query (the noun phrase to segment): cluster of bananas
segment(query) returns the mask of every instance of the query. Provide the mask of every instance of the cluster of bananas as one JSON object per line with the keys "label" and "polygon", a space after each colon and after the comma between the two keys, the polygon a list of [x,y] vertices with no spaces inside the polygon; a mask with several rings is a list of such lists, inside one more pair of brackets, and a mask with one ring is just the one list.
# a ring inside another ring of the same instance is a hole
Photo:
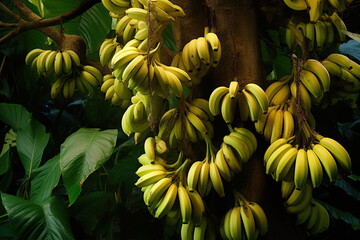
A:
{"label": "cluster of bananas", "polygon": [[102,82],[103,77],[101,72],[96,68],[90,65],[80,65],[79,67],[75,68],[72,72],[68,74],[64,74],[53,83],[51,89],[51,98],[55,98],[62,93],[63,97],[67,99],[71,98],[74,94],[77,88],[81,94],[86,96],[95,94],[95,90]]}
{"label": "cluster of bananas", "polygon": [[294,66],[294,71],[300,71],[298,72],[294,72],[290,75],[286,75],[269,85],[265,91],[266,94],[269,100],[270,106],[280,105],[292,98],[297,98],[297,93],[299,92],[302,107],[309,112],[312,102],[318,103],[322,100],[324,93],[329,91],[330,87],[330,76],[328,71],[321,62],[315,59],[308,59],[304,61],[300,59],[293,54]]}
{"label": "cluster of bananas", "polygon": [[293,136],[295,129],[295,123],[293,113],[293,103],[290,99],[284,103],[277,105],[269,106],[267,114],[262,114],[257,122],[255,122],[255,129],[259,134],[263,135],[265,140],[271,143],[280,138],[289,138]]}
{"label": "cluster of bananas", "polygon": [[319,203],[315,201],[312,197],[312,192],[313,190],[311,184],[307,183],[301,190],[296,189],[294,182],[289,182],[283,181],[281,186],[281,190],[282,196],[286,200],[284,204],[286,211],[292,214],[296,214],[296,225],[301,225],[305,227],[312,235],[316,235],[321,233],[328,229],[330,222],[330,218],[329,214],[325,208]]}
{"label": "cluster of bananas", "polygon": [[338,53],[334,53],[329,55],[326,59],[321,62],[331,75],[332,84],[337,91],[342,91],[346,93],[358,93],[360,90],[360,65],[347,57],[347,56]]}
{"label": "cluster of bananas", "polygon": [[234,174],[242,172],[242,165],[248,161],[247,157],[253,154],[257,148],[257,141],[255,135],[249,130],[245,128],[241,128],[235,127],[233,132],[226,136],[224,136],[223,142],[220,148],[216,153],[215,162],[219,170],[219,172],[222,178],[227,181],[230,182],[234,175]]}
{"label": "cluster of bananas", "polygon": [[133,133],[140,133],[145,131],[150,128],[150,124],[157,121],[160,116],[162,112],[163,104],[163,99],[157,96],[152,96],[144,94],[138,92],[133,96],[131,98],[131,105],[127,108],[122,117],[121,124],[123,132],[129,136]]}
{"label": "cluster of bananas", "polygon": [[309,15],[309,20],[312,22],[316,22],[323,13],[328,12],[335,12],[333,11],[341,12],[345,10],[348,5],[353,1],[351,0],[313,0],[309,1],[303,0],[283,0],[286,5],[290,8],[294,10],[301,11],[308,11]]}
{"label": "cluster of bananas", "polygon": [[103,76],[103,81],[101,87],[101,91],[105,93],[105,99],[107,100],[111,100],[112,105],[119,106],[124,109],[128,107],[132,104],[131,99],[133,95],[133,92],[122,82],[117,79],[111,74],[108,74]]}
{"label": "cluster of bananas", "polygon": [[[310,51],[318,50],[322,51],[327,49],[331,49],[336,46],[336,43],[345,41],[346,37],[345,33],[341,30],[346,30],[346,26],[340,17],[339,17],[335,11],[331,16],[325,14],[320,17],[315,23],[309,22],[302,22],[294,23],[290,20],[290,24],[293,24],[295,28],[297,28],[301,35],[307,38],[309,42],[307,50]],[[294,29],[292,30],[288,28],[286,30],[286,43],[291,50],[296,42],[296,31],[294,34]]]}
{"label": "cluster of bananas", "polygon": [[187,184],[190,192],[196,190],[203,197],[207,196],[212,188],[217,192],[220,197],[224,197],[225,195],[224,188],[221,175],[217,164],[215,164],[215,151],[213,146],[210,141],[206,141],[207,150],[206,151],[207,153],[205,158],[201,161],[197,161],[192,164],[187,174]]}
{"label": "cluster of bananas", "polygon": [[53,75],[58,78],[52,85],[51,90],[51,97],[55,98],[61,93],[66,100],[70,98],[74,95],[76,87],[80,93],[86,96],[94,94],[95,90],[102,82],[102,73],[96,68],[90,65],[82,65],[78,56],[73,50],[58,51],[38,49],[32,49],[27,55],[25,59],[26,64],[31,66],[32,68],[36,68],[38,73],[47,77]]}
{"label": "cluster of bananas", "polygon": [[160,120],[159,125],[159,131],[158,135],[162,138],[167,140],[171,147],[176,147],[177,143],[184,141],[189,141],[195,143],[202,139],[212,138],[213,134],[213,127],[211,122],[214,118],[209,109],[209,104],[207,100],[200,98],[196,98],[198,99],[193,99],[190,103],[183,99],[184,104],[180,104],[178,108],[173,108],[164,113]]}
{"label": "cluster of bananas", "polygon": [[131,5],[130,0],[102,0],[102,3],[107,10],[110,11],[111,14],[110,15],[115,17],[117,16],[121,16],[124,14],[125,10],[129,8]]}
{"label": "cluster of bananas", "polygon": [[296,189],[302,189],[308,180],[311,180],[312,186],[315,188],[320,186],[323,181],[324,171],[330,182],[334,182],[338,177],[341,168],[345,173],[349,173],[351,170],[351,160],[349,155],[345,148],[335,140],[327,137],[316,135],[314,140],[307,146],[297,142],[295,136],[288,139],[282,138],[275,141],[269,146],[264,155],[264,162],[267,174],[271,174],[276,181],[294,181]]}
{"label": "cluster of bananas", "polygon": [[255,122],[259,120],[260,114],[267,112],[269,103],[268,98],[263,89],[256,84],[252,83],[247,84],[242,90],[237,81],[232,81],[229,86],[230,87],[221,86],[215,89],[211,94],[209,98],[209,108],[212,114],[215,116],[219,115],[221,113],[223,120],[228,124],[233,123],[236,113],[236,107],[238,106],[240,114],[240,118],[243,122],[249,119]]}
{"label": "cluster of bananas", "polygon": [[203,216],[199,226],[195,226],[195,224],[191,221],[188,223],[183,223],[181,227],[181,239],[184,240],[200,240],[204,239],[215,240],[216,238],[216,232],[214,224],[211,220],[211,219],[206,216]]}
{"label": "cluster of bananas", "polygon": [[113,69],[113,74],[115,77],[123,82],[132,90],[140,91],[146,94],[150,93],[151,90],[153,95],[157,95],[163,98],[167,98],[171,94],[177,97],[181,97],[183,93],[183,88],[182,84],[191,84],[191,79],[186,72],[176,67],[170,66],[160,63],[157,59],[157,51],[161,45],[158,43],[158,47],[152,50],[148,53],[135,47],[125,47],[116,53],[111,60],[111,65]]}
{"label": "cluster of bananas", "polygon": [[187,72],[190,76],[194,85],[200,84],[202,78],[207,74],[211,67],[215,68],[218,64],[220,60],[222,51],[220,42],[217,35],[214,31],[209,31],[209,27],[206,27],[204,33],[204,37],[193,39],[184,46],[182,51],[176,54],[173,59],[171,65],[182,69]]}
{"label": "cluster of bananas", "polygon": [[144,147],[146,152],[139,157],[139,161],[142,165],[135,173],[140,177],[135,184],[138,187],[142,189],[144,201],[151,213],[157,218],[161,218],[168,214],[171,209],[177,209],[180,213],[182,223],[187,224],[191,222],[196,226],[200,226],[205,210],[205,206],[202,198],[199,193],[195,190],[190,191],[187,185],[186,178],[186,172],[191,161],[190,159],[184,159],[182,152],[180,152],[176,161],[171,164],[166,163],[166,160],[160,157],[157,148],[157,143],[156,138],[150,137],[145,140]]}
{"label": "cluster of bananas", "polygon": [[248,201],[244,197],[237,193],[240,197],[236,199],[235,206],[226,212],[225,216],[222,220],[220,228],[220,232],[223,239],[245,240],[248,239],[257,239],[259,235],[266,235],[268,228],[268,221],[264,211],[256,202]]}
{"label": "cluster of bananas", "polygon": [[61,75],[70,73],[75,66],[80,66],[80,60],[78,56],[74,51],[70,50],[61,51],[45,50],[36,48],[32,50],[26,55],[25,62],[26,64],[31,66],[34,69],[36,69],[39,75],[49,76],[54,75],[57,77],[61,76]]}
{"label": "cluster of bananas", "polygon": [[107,66],[110,67],[110,63],[112,58],[115,53],[122,49],[122,46],[116,40],[116,38],[106,38],[102,43],[100,46],[99,53],[100,62],[103,66]]}

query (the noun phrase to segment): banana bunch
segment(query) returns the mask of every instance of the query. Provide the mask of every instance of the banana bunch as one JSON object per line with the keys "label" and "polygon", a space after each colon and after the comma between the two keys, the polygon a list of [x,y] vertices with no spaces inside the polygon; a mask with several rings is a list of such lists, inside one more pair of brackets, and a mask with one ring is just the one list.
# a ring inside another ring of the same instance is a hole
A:
{"label": "banana bunch", "polygon": [[[230,169],[236,172],[241,171],[241,163],[247,163],[250,158],[255,151],[257,147],[257,143],[256,138],[251,132],[244,128],[235,128],[230,134],[223,137],[223,142],[221,146],[222,151]],[[236,161],[238,166],[234,165]]]}
{"label": "banana bunch", "polygon": [[224,188],[221,175],[218,167],[215,163],[215,149],[213,145],[210,140],[206,140],[206,150],[207,154],[203,161],[197,161],[192,164],[187,174],[187,184],[190,192],[196,190],[198,191],[200,195],[204,197],[208,195],[212,187],[217,192],[220,197],[225,197]]}
{"label": "banana bunch", "polygon": [[221,235],[223,239],[232,239],[236,240],[249,239],[257,239],[260,235],[262,236],[266,234],[268,229],[268,223],[266,215],[263,209],[255,202],[249,201],[242,197],[236,200],[235,206],[226,212],[224,217],[221,222],[220,231]]}
{"label": "banana bunch", "polygon": [[348,93],[358,93],[360,90],[360,65],[347,57],[347,56],[338,53],[334,53],[329,55],[326,59],[321,62],[323,66],[327,69],[331,76],[332,82],[335,88],[340,89]]}
{"label": "banana bunch", "polygon": [[[117,36],[117,40],[123,45],[132,46],[138,47],[139,49],[146,50],[148,41],[149,33],[149,27],[145,21],[130,18],[128,15],[126,15],[119,19],[116,25],[115,30]],[[151,33],[155,35],[162,29],[163,25],[162,25],[156,21],[151,25],[152,32]]]}
{"label": "banana bunch", "polygon": [[126,0],[102,0],[102,3],[107,10],[115,16],[120,15],[120,16],[124,15],[126,9],[127,9],[131,6],[130,1]]}
{"label": "banana bunch", "polygon": [[292,105],[292,101],[288,100],[287,102],[280,105],[269,106],[267,114],[262,114],[259,119],[254,125],[256,130],[259,134],[263,135],[265,140],[271,143],[275,141],[280,138],[289,138],[294,135],[295,127],[295,122],[293,114]]}
{"label": "banana bunch", "polygon": [[70,50],[58,51],[38,49],[33,49],[26,55],[25,62],[26,64],[31,66],[31,68],[36,69],[39,75],[49,76],[54,75],[57,77],[61,76],[61,75],[70,73],[75,67],[80,66],[80,60],[78,56],[74,51]]}
{"label": "banana bunch", "polygon": [[191,101],[190,103],[184,100],[184,104],[179,106],[184,107],[184,109],[176,108],[171,109],[166,112],[162,117],[159,123],[159,131],[158,135],[164,139],[168,139],[171,146],[176,146],[177,141],[189,141],[195,143],[203,139],[208,139],[212,138],[213,134],[213,127],[211,123],[213,117],[209,109],[208,101],[204,99],[198,98]]}
{"label": "banana bunch", "polygon": [[[135,173],[140,177],[135,184],[138,187],[142,189],[144,202],[148,207],[149,211],[157,218],[161,218],[167,214],[173,209],[179,208],[182,221],[183,224],[192,224],[196,227],[201,224],[205,210],[203,199],[196,190],[190,191],[189,190],[186,183],[186,171],[191,160],[187,158],[184,162],[182,151],[178,156],[178,158],[175,163],[167,164],[166,161],[157,155],[156,144],[156,138],[150,137],[144,142],[145,154],[141,155],[138,160],[142,165]],[[155,158],[155,160],[150,160]]]}
{"label": "banana bunch", "polygon": [[183,95],[183,83],[191,87],[191,78],[186,72],[179,68],[172,66],[168,66],[159,62],[155,60],[151,66],[154,71],[154,75],[153,79],[155,87],[155,93],[164,98],[166,98],[170,95],[173,95],[179,98]]}
{"label": "banana bunch", "polygon": [[115,53],[122,49],[122,46],[116,40],[116,38],[106,38],[100,46],[99,53],[100,62],[103,66],[107,66],[110,67],[110,64],[111,60]]}
{"label": "banana bunch", "polygon": [[242,121],[246,121],[249,117],[254,122],[258,120],[260,115],[267,112],[269,103],[268,98],[262,88],[257,85],[253,83],[249,83],[241,90],[237,81],[232,81],[229,86],[230,87],[221,86],[215,89],[211,94],[209,98],[209,108],[212,114],[215,116],[219,115],[221,113],[222,117],[227,124],[233,123],[236,113],[236,109],[238,106],[240,113],[240,117]]}
{"label": "banana bunch", "polygon": [[111,74],[108,74],[103,76],[103,81],[101,87],[101,91],[105,93],[105,99],[107,100],[111,100],[112,105],[119,106],[124,109],[128,107],[132,104],[131,99],[133,95],[133,92],[122,82],[117,79]]}
{"label": "banana bunch", "polygon": [[113,71],[113,75],[118,79],[126,84],[129,89],[139,91],[145,94],[149,94],[151,89],[154,94],[166,98],[172,94],[178,97],[182,96],[183,90],[182,84],[191,84],[189,75],[184,71],[176,67],[166,65],[159,62],[154,55],[159,48],[160,44],[148,53],[135,47],[129,47],[125,46],[113,56],[111,64]]}
{"label": "banana bunch", "polygon": [[131,98],[131,105],[127,108],[122,117],[121,122],[122,129],[126,135],[130,136],[133,133],[140,133],[150,128],[150,123],[158,120],[162,110],[163,105],[163,101],[160,97],[141,94],[142,93],[138,92]]}
{"label": "banana bunch", "polygon": [[284,0],[284,3],[290,8],[294,10],[301,11],[307,10],[309,14],[310,23],[311,22],[316,22],[323,13],[323,9],[325,1],[326,0],[314,0],[310,1],[300,0]]}
{"label": "banana bunch", "polygon": [[[346,26],[340,17],[339,17],[335,11],[330,17],[326,14],[322,15],[316,22],[300,22],[295,24],[297,29],[301,32],[301,34],[309,40],[308,49],[310,51],[316,51],[314,50],[322,51],[335,48],[340,42],[344,42],[346,38],[345,33],[341,30],[346,30]],[[286,29],[286,43],[291,50],[295,42],[296,34],[289,29]]]}
{"label": "banana bunch", "polygon": [[95,91],[94,89],[97,88],[102,81],[102,73],[96,68],[90,65],[82,65],[72,72],[72,73],[64,75],[64,74],[53,83],[51,87],[51,98],[55,98],[62,93],[63,97],[66,99],[72,98],[77,88],[80,93],[86,96],[89,95],[93,95]]}
{"label": "banana bunch", "polygon": [[102,84],[103,78],[103,76],[101,72],[96,67],[89,65],[81,65],[75,72],[75,77],[74,75],[76,86],[80,93],[86,96],[90,95],[90,96],[94,94],[97,87]]}
{"label": "banana bunch", "polygon": [[293,76],[291,75],[286,75],[282,77],[279,80],[272,83],[266,88],[265,92],[268,98],[269,102],[269,106],[278,105],[280,105],[286,102],[290,99],[291,95],[289,83]]}
{"label": "banana bunch", "polygon": [[283,181],[281,186],[281,190],[282,196],[287,200],[284,202],[284,206],[287,213],[299,215],[301,213],[311,205],[313,189],[311,185],[312,184],[307,183],[300,189],[296,189],[294,183],[295,182],[289,182]]}
{"label": "banana bunch", "polygon": [[150,22],[155,20],[165,24],[169,22],[174,22],[176,17],[184,17],[185,13],[181,7],[172,3],[171,1],[167,0],[155,0],[157,1],[149,0],[138,0],[139,4],[130,8],[125,11],[127,15],[133,19],[135,19],[146,22],[149,17]]}
{"label": "banana bunch", "polygon": [[308,59],[304,61],[300,59],[293,55],[293,59],[295,59],[301,65],[299,70],[295,65],[294,68],[297,72],[291,75],[287,75],[283,76],[280,80],[272,83],[268,87],[265,91],[268,97],[270,102],[270,106],[283,104],[288,101],[292,97],[296,103],[298,97],[301,104],[305,111],[310,111],[312,102],[316,103],[320,103],[325,93],[329,91],[330,87],[330,78],[329,71],[325,68],[323,64],[315,59]]}
{"label": "banana bunch", "polygon": [[[220,148],[217,152],[215,158],[215,163],[217,166],[220,174],[223,179],[230,182],[234,175],[234,174],[242,172],[242,164],[247,162],[246,157],[248,151],[254,152],[257,147],[257,141],[255,135],[249,130],[245,128],[239,128],[235,127],[233,132],[228,135],[230,139],[226,137],[227,143],[223,142]],[[240,155],[237,151],[241,151],[241,148],[244,148],[244,152]],[[235,149],[236,145],[239,150]],[[240,157],[243,156],[244,158]]]}
{"label": "banana bunch", "polygon": [[346,173],[351,172],[351,159],[345,148],[336,141],[330,138],[315,135],[315,139],[307,145],[299,145],[294,137],[288,139],[282,138],[275,141],[269,146],[264,155],[264,162],[267,174],[271,174],[276,181],[284,180],[287,181],[294,181],[296,189],[302,189],[302,188],[310,178],[313,188],[319,187],[323,181],[325,173],[330,182],[335,182],[339,175],[340,169]]}
{"label": "banana bunch", "polygon": [[188,223],[183,223],[181,227],[181,239],[184,240],[214,240],[216,239],[216,235],[214,223],[208,217],[204,216],[201,221],[199,226],[195,226],[193,222],[191,221]]}
{"label": "banana bunch", "polygon": [[187,72],[190,76],[194,85],[200,84],[202,78],[207,74],[211,67],[216,67],[220,60],[221,56],[221,44],[219,39],[215,32],[211,31],[206,26],[204,36],[196,39],[193,39],[184,46],[182,51],[176,54],[173,59],[171,65],[182,69]]}
{"label": "banana bunch", "polygon": [[292,214],[296,214],[296,225],[301,225],[305,227],[312,235],[316,235],[324,231],[329,227],[330,219],[329,215],[326,209],[312,198],[312,193],[313,189],[310,183],[306,183],[301,189],[302,190],[297,189],[294,182],[287,182],[283,181],[281,187],[281,191],[282,197],[286,199],[284,204],[286,211]]}
{"label": "banana bunch", "polygon": [[303,225],[311,235],[317,235],[325,231],[329,228],[330,222],[330,217],[328,212],[321,204],[316,201],[312,199],[311,204],[304,210],[301,213],[297,214],[296,223],[298,225]]}

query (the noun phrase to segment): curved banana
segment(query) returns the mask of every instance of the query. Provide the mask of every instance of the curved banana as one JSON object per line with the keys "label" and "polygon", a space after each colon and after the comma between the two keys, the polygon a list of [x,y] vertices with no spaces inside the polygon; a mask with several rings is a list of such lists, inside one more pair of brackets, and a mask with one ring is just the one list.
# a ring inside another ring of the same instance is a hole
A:
{"label": "curved banana", "polygon": [[235,99],[231,98],[230,93],[229,91],[228,93],[224,94],[226,95],[222,98],[221,107],[221,113],[222,117],[226,124],[230,124],[233,122],[235,115],[236,102]]}
{"label": "curved banana", "polygon": [[191,201],[193,212],[192,219],[195,226],[200,226],[205,210],[205,208],[203,200],[199,193],[196,190],[191,192],[189,190],[188,193]]}
{"label": "curved banana", "polygon": [[168,188],[159,205],[156,209],[154,216],[155,218],[159,218],[159,219],[166,215],[171,209],[173,206],[177,197],[177,188],[178,188],[177,184],[173,183],[172,183],[169,188]]}
{"label": "curved banana", "polygon": [[315,153],[316,154],[325,170],[326,173],[329,178],[330,182],[335,182],[338,176],[338,170],[337,166],[336,161],[332,155],[325,147],[320,144],[314,144],[312,147],[312,149]]}
{"label": "curved banana", "polygon": [[300,148],[297,153],[295,165],[294,176],[294,180],[295,188],[299,190],[300,189],[302,189],[305,185],[307,181],[309,172],[309,169],[307,157],[307,153],[305,149],[304,148]]}
{"label": "curved banana", "polygon": [[330,77],[329,73],[325,67],[318,61],[314,59],[309,59],[304,63],[303,68],[306,70],[313,72],[317,77],[321,83],[323,91],[325,92],[329,91],[330,85]]}
{"label": "curved banana", "polygon": [[225,195],[224,187],[223,184],[220,172],[217,165],[214,161],[211,161],[210,165],[209,166],[209,173],[212,184],[213,187],[220,197],[224,197]]}
{"label": "curved banana", "polygon": [[315,188],[320,186],[322,182],[323,177],[323,173],[322,166],[319,159],[315,153],[312,149],[307,149],[307,157],[308,161],[309,171],[311,178],[312,186]]}
{"label": "curved banana", "polygon": [[251,240],[251,239],[253,240],[257,238],[256,235],[256,229],[255,220],[251,210],[250,209],[247,205],[247,204],[243,202],[240,207],[240,211],[242,222],[242,224],[244,228],[247,239]]}
{"label": "curved banana", "polygon": [[339,165],[347,172],[345,173],[350,173],[351,171],[351,167],[352,165],[350,157],[348,153],[344,147],[339,143],[335,140],[330,138],[324,137],[319,140],[319,144],[320,144],[326,148],[334,157]]}
{"label": "curved banana", "polygon": [[242,91],[242,92],[244,95],[249,108],[249,112],[250,120],[254,122],[258,121],[260,115],[262,111],[261,107],[254,95],[253,95],[245,90],[244,88]]}
{"label": "curved banana", "polygon": [[233,176],[232,170],[231,170],[229,166],[231,164],[228,164],[222,151],[223,151],[221,147],[216,154],[214,163],[216,164],[219,172],[222,178],[224,178],[226,181],[230,182]]}
{"label": "curved banana", "polygon": [[263,89],[261,87],[254,83],[250,83],[245,86],[245,90],[251,93],[255,97],[259,104],[261,108],[263,114],[267,113],[269,104],[269,101],[267,96]]}
{"label": "curved banana", "polygon": [[211,94],[209,98],[209,109],[211,113],[215,116],[219,115],[221,112],[221,103],[223,98],[229,91],[228,87],[221,86],[217,88],[211,93]]}

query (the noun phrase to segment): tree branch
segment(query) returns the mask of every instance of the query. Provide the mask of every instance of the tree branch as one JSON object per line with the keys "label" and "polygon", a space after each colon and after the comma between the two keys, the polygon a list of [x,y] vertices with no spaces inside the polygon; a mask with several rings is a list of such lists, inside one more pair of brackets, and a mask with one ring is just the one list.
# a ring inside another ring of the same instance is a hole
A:
{"label": "tree branch", "polygon": [[37,29],[39,30],[51,38],[58,44],[61,42],[62,37],[60,31],[50,26],[62,24],[80,15],[100,1],[101,0],[89,0],[81,2],[80,5],[69,11],[59,16],[47,19],[43,19],[32,11],[20,0],[13,0],[16,7],[28,20],[28,21],[21,19],[22,18],[11,11],[4,5],[0,2],[0,8],[4,10],[8,14],[20,21],[14,25],[15,29],[0,39],[0,44],[1,44],[22,32],[33,29]]}
{"label": "tree branch", "polygon": [[2,3],[0,1],[0,8],[8,15],[13,18],[17,20],[19,20],[22,18],[20,17],[16,14],[14,13],[9,9]]}

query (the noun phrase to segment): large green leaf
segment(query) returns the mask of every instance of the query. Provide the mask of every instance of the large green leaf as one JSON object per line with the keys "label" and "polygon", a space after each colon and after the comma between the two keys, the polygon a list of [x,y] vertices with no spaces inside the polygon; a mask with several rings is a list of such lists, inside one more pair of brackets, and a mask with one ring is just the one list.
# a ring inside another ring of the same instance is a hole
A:
{"label": "large green leaf", "polygon": [[49,160],[42,166],[38,168],[35,172],[35,176],[31,183],[30,199],[35,203],[41,203],[45,199],[51,196],[53,190],[59,182],[61,173],[60,168],[59,162],[60,156],[56,154],[56,156]]}
{"label": "large green leaf", "polygon": [[30,176],[35,169],[39,167],[43,154],[45,148],[48,142],[50,135],[46,131],[44,126],[40,123],[37,120],[33,119],[30,125],[26,128],[20,129],[17,133],[17,138],[16,136],[17,143],[16,147],[18,152],[25,171],[26,176]]}
{"label": "large green leaf", "polygon": [[0,103],[0,120],[7,124],[11,126],[11,127],[15,132],[19,130],[20,129],[27,128],[31,120],[31,113],[28,112],[23,106],[16,104]]}
{"label": "large green leaf", "polygon": [[115,146],[118,132],[116,129],[110,130],[99,131],[99,129],[88,129],[82,128],[68,137],[61,146],[60,155],[60,167],[64,184],[69,195],[70,205],[74,203],[81,191],[81,187],[88,176],[102,166],[110,157]]}
{"label": "large green leaf", "polygon": [[352,214],[339,209],[331,205],[321,201],[317,200],[316,201],[322,204],[329,212],[335,219],[341,220],[351,225],[354,230],[360,230],[360,219],[356,217]]}
{"label": "large green leaf", "polygon": [[171,50],[175,52],[177,51],[177,48],[176,43],[174,39],[173,32],[172,24],[168,24],[164,30],[163,33],[164,44]]}
{"label": "large green leaf", "polygon": [[104,39],[111,29],[111,24],[112,20],[109,15],[109,11],[104,7],[102,3],[98,3],[76,19],[73,20],[77,22],[76,29],[73,30],[84,39],[87,46],[88,53],[88,57],[95,59],[98,57],[98,50],[100,46]]}
{"label": "large green leaf", "polygon": [[349,195],[353,197],[354,199],[359,200],[360,200],[360,192],[356,189],[349,183],[346,181],[342,179],[338,179],[335,183],[335,187],[336,186],[342,189]]}
{"label": "large green leaf", "polygon": [[19,197],[3,193],[1,193],[2,203],[6,210],[16,239],[57,240],[69,240],[74,239],[68,221],[67,211],[62,202],[55,198],[50,198],[40,204],[37,204]]}

